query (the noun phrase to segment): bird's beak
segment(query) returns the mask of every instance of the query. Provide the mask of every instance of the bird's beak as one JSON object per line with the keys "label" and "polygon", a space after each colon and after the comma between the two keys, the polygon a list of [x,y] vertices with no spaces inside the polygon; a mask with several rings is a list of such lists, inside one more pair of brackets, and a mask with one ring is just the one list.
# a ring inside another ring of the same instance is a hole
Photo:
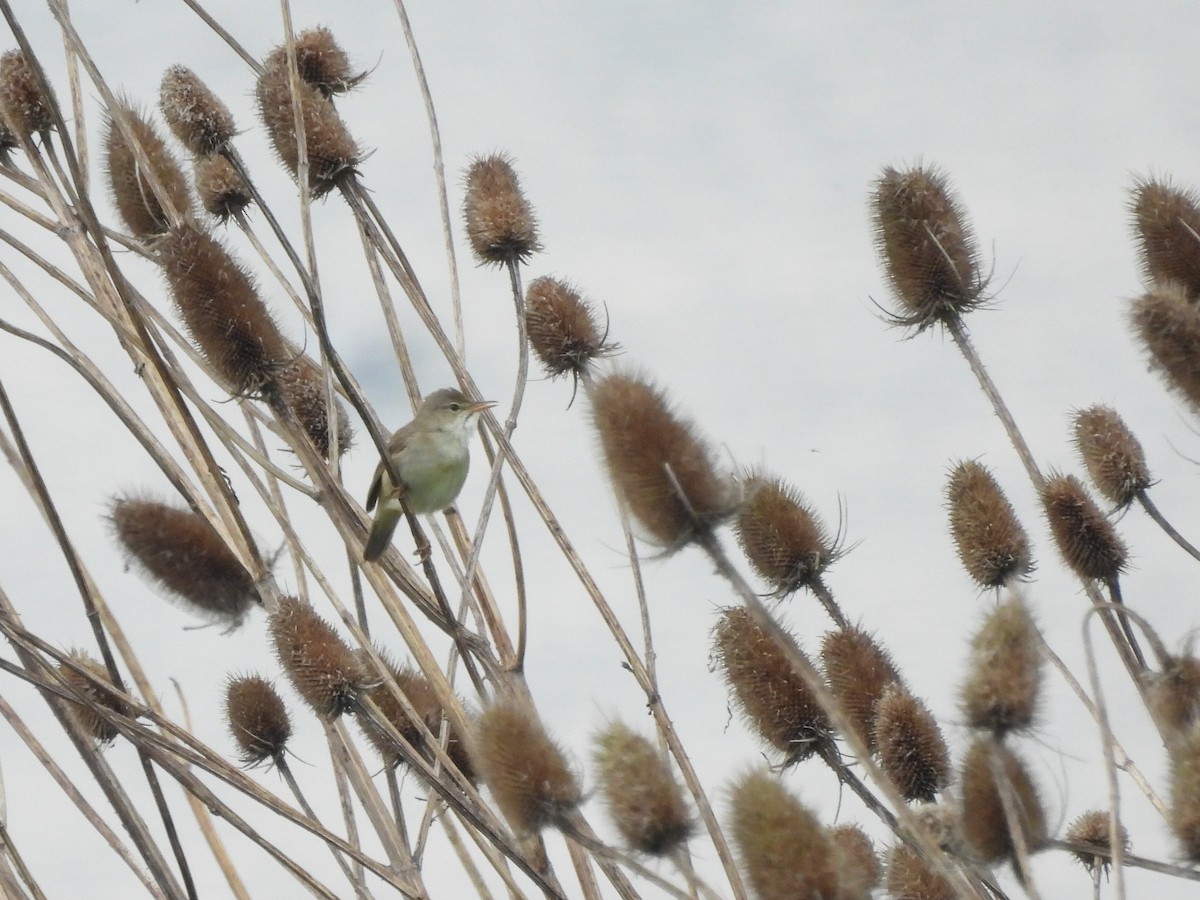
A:
{"label": "bird's beak", "polygon": [[473,403],[466,407],[465,412],[472,414],[481,413],[484,411],[497,405],[497,401],[482,401]]}

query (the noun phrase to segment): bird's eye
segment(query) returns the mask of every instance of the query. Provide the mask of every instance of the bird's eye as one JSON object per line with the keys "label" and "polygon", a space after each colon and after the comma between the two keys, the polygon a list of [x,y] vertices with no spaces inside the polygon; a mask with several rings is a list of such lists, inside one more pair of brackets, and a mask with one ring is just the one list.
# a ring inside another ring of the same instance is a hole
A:
{"label": "bird's eye", "polygon": [[449,404],[449,409],[452,411],[459,411],[463,408],[461,404],[457,402],[453,402]]}

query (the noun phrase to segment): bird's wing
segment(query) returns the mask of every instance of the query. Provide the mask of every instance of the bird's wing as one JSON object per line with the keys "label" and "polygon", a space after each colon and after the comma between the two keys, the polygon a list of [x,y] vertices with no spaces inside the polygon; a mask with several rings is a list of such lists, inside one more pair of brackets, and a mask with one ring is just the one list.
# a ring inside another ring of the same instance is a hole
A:
{"label": "bird's wing", "polygon": [[[371,512],[380,499],[386,468],[382,460],[377,466],[370,485],[366,500],[366,511]],[[394,433],[389,440],[388,445],[389,455],[394,458],[403,450],[407,443],[409,434],[410,426],[406,425]],[[397,491],[397,496],[402,491]],[[401,490],[405,487],[401,484]]]}

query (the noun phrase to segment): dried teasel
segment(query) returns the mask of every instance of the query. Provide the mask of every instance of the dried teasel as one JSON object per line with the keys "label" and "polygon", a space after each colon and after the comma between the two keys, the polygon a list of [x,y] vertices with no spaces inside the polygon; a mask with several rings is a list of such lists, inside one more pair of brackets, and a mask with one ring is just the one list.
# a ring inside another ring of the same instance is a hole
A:
{"label": "dried teasel", "polygon": [[764,772],[755,771],[742,776],[730,789],[732,836],[741,857],[745,874],[756,896],[764,900],[819,900],[839,897],[838,859],[830,836],[811,811],[785,789],[778,779]]}
{"label": "dried teasel", "polygon": [[174,65],[165,71],[160,87],[160,109],[169,127],[178,140],[197,158],[214,154],[231,140],[237,132],[231,111],[192,70],[182,65]]}
{"label": "dried teasel", "polygon": [[964,716],[969,727],[988,730],[999,736],[1031,727],[1036,717],[1042,679],[1043,662],[1037,628],[1025,604],[1018,598],[999,605],[989,615],[971,642],[970,672],[961,694]]}
{"label": "dried teasel", "polygon": [[234,627],[238,626],[253,604],[261,604],[261,599],[251,576],[214,527],[199,513],[150,499],[126,496],[114,498],[109,511],[109,521],[114,534],[130,560],[146,575],[189,610],[210,620]]}
{"label": "dried teasel", "polygon": [[716,526],[736,510],[740,497],[735,485],[715,468],[712,451],[696,433],[695,426],[672,412],[662,392],[640,378],[625,374],[612,374],[597,382],[592,392],[593,417],[607,466],[619,496],[652,541],[673,550]]}
{"label": "dried teasel", "polygon": [[480,264],[502,265],[527,261],[530,256],[541,249],[536,220],[532,209],[521,190],[518,178],[510,160],[502,154],[475,158],[465,173],[465,193],[463,206],[467,237]]}
{"label": "dried teasel", "polygon": [[1096,405],[1076,412],[1073,418],[1074,443],[1093,483],[1101,494],[1118,508],[1128,507],[1152,482],[1142,446],[1116,411],[1106,406]]}
{"label": "dried teasel", "polygon": [[[1105,810],[1091,810],[1077,817],[1066,830],[1065,840],[1071,843],[1101,851],[1103,855],[1089,852],[1085,849],[1072,849],[1071,853],[1090,873],[1098,869],[1107,870],[1110,864],[1110,854],[1112,850],[1112,835],[1110,814]],[[1119,832],[1117,844],[1127,852],[1130,847],[1130,841],[1125,826],[1118,824]]]}
{"label": "dried teasel", "polygon": [[1147,353],[1152,368],[1156,370],[1169,388],[1189,403],[1194,411],[1200,411],[1200,309],[1191,303],[1183,287],[1176,282],[1157,285],[1132,303],[1129,316],[1130,325],[1136,337]]}
{"label": "dried teasel", "polygon": [[959,201],[950,188],[946,176],[936,168],[919,165],[903,171],[888,166],[876,182],[870,199],[876,245],[889,283],[901,309],[893,316],[897,324],[924,330],[934,324],[955,319],[983,303],[986,280],[980,273],[975,239]]}
{"label": "dried teasel", "polygon": [[[106,171],[113,200],[119,215],[133,235],[143,238],[152,238],[167,232],[173,222],[187,217],[191,210],[192,200],[187,180],[178,162],[151,121],[126,102],[120,102],[105,119],[104,138]],[[166,197],[158,195],[157,190],[162,190]]]}
{"label": "dried teasel", "polygon": [[112,687],[113,683],[106,666],[82,650],[74,650],[68,656],[68,660],[76,667],[85,671],[86,675],[64,662],[57,667],[58,674],[68,689],[81,698],[66,704],[66,712],[77,728],[100,745],[111,744],[120,733],[105,717],[101,710],[127,717],[132,711],[129,705]]}
{"label": "dried teasel", "polygon": [[577,780],[562,751],[547,734],[531,708],[514,700],[498,700],[485,708],[477,718],[471,748],[471,756],[482,779],[514,830],[521,834],[533,834],[548,826],[558,825],[584,799]]}
{"label": "dried teasel", "polygon": [[1185,736],[1170,747],[1171,783],[1168,822],[1179,844],[1183,855],[1191,862],[1200,861],[1200,727],[1193,726]]}
{"label": "dried teasel", "polygon": [[[333,436],[330,417],[329,396],[324,372],[316,362],[296,349],[293,356],[276,371],[266,398],[272,407],[281,414],[286,411],[298,422],[323,457],[329,459]],[[337,425],[337,455],[344,453],[352,443],[353,433],[348,415],[339,398],[333,396],[332,403]]]}
{"label": "dried teasel", "polygon": [[985,863],[992,864],[1008,859],[1016,861],[1015,839],[1001,791],[1006,793],[1015,814],[1016,824],[1029,852],[1035,852],[1042,846],[1047,836],[1045,817],[1036,787],[1019,758],[1007,747],[987,737],[976,741],[969,749],[964,760],[961,781],[963,835],[976,856]]}
{"label": "dried teasel", "polygon": [[932,801],[949,781],[950,771],[949,753],[937,722],[927,707],[903,688],[893,683],[886,688],[875,707],[874,741],[882,768],[906,800]]}
{"label": "dried teasel", "polygon": [[904,843],[896,843],[889,852],[886,867],[886,883],[887,895],[892,900],[957,900],[959,895],[948,880],[942,875],[915,849]]}
{"label": "dried teasel", "polygon": [[961,561],[969,576],[984,588],[1000,587],[1027,576],[1034,567],[1027,535],[1017,519],[1015,512],[988,469],[977,461],[963,461],[953,467],[946,488],[946,500],[952,535]]}
{"label": "dried teasel", "polygon": [[550,377],[570,374],[577,379],[587,374],[593,361],[616,352],[617,346],[607,342],[596,323],[592,307],[573,286],[559,279],[544,276],[533,280],[527,287],[525,309],[526,331],[530,345]]}
{"label": "dried teasel", "polygon": [[[315,88],[326,97],[348,91],[357,86],[366,76],[366,72],[354,72],[347,56],[327,27],[317,27],[295,34],[294,43],[298,74],[301,80]],[[263,62],[266,67],[287,67],[287,46],[281,46],[274,49]]]}
{"label": "dried teasel", "polygon": [[1042,488],[1042,502],[1055,542],[1067,566],[1081,578],[1109,581],[1117,577],[1125,567],[1127,559],[1127,549],[1112,523],[1098,507],[1081,482],[1073,476],[1052,473]]}
{"label": "dried teasel", "polygon": [[1200,199],[1194,191],[1177,188],[1167,180],[1137,179],[1132,190],[1130,207],[1141,266],[1146,283],[1150,285],[1172,282],[1179,283],[1190,301],[1200,300]]}
{"label": "dried teasel", "polygon": [[15,144],[34,135],[51,130],[56,126],[52,110],[56,103],[52,93],[49,97],[44,93],[36,75],[21,50],[15,49],[0,55],[0,117],[15,139]]}
{"label": "dried teasel", "polygon": [[269,628],[276,656],[294,688],[322,720],[331,721],[344,713],[355,710],[361,694],[373,681],[358,656],[338,635],[335,630],[306,603],[294,597],[283,597],[270,615]]}
{"label": "dried teasel", "polygon": [[253,198],[244,180],[227,158],[218,153],[195,158],[193,166],[194,183],[201,206],[210,214],[222,222],[237,215],[251,203]]}
{"label": "dried teasel", "polygon": [[837,866],[839,889],[838,900],[869,900],[870,894],[881,882],[883,871],[872,841],[858,825],[844,824],[829,828],[829,836],[832,842]]}
{"label": "dried teasel", "polygon": [[856,626],[827,632],[822,640],[821,655],[825,677],[831,691],[853,726],[859,737],[869,750],[875,750],[875,706],[889,685],[903,683],[890,655],[871,635]]}
{"label": "dried teasel", "polygon": [[772,633],[760,626],[743,607],[722,609],[719,621],[713,630],[713,658],[721,670],[745,719],[755,732],[770,745],[786,754],[788,763],[805,759],[819,748],[829,746],[831,742],[829,722],[823,710],[800,674],[796,672],[784,648]]}
{"label": "dried teasel", "polygon": [[692,824],[682,790],[672,774],[670,768],[650,742],[621,723],[615,721],[596,737],[594,755],[601,789],[612,820],[626,843],[635,850],[652,855],[663,855],[673,851],[686,841],[692,830]]}
{"label": "dried teasel", "polygon": [[292,726],[285,704],[270,681],[257,675],[232,675],[226,683],[225,711],[229,730],[238,748],[239,756],[244,765],[253,766],[267,760],[277,761],[281,759],[292,733]]}
{"label": "dried teasel", "polygon": [[4,121],[2,115],[0,115],[0,162],[7,163],[10,159],[11,151],[19,147],[20,143],[13,132]]}
{"label": "dried teasel", "polygon": [[1189,652],[1178,656],[1167,656],[1162,662],[1160,671],[1150,676],[1147,694],[1149,707],[1156,720],[1172,740],[1184,737],[1200,723],[1200,660]]}
{"label": "dried teasel", "polygon": [[830,563],[840,556],[837,543],[816,515],[800,492],[780,478],[769,477],[760,470],[749,470],[742,479],[745,500],[734,519],[734,529],[738,542],[755,571],[779,594],[786,594],[802,588],[815,586]]}

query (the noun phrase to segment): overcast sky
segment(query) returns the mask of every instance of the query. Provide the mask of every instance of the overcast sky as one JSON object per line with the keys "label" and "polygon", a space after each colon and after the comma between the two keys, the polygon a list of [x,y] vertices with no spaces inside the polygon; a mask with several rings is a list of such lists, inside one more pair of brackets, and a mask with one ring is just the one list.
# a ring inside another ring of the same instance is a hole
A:
{"label": "overcast sky", "polygon": [[[1134,176],[1169,175],[1182,185],[1200,185],[1200,114],[1192,76],[1200,12],[1187,3],[630,3],[413,3],[409,10],[436,103],[455,216],[462,198],[458,174],[475,153],[508,152],[538,213],[545,247],[526,271],[569,278],[606,309],[621,364],[648,372],[696,422],[731,466],[762,465],[797,484],[853,549],[827,576],[848,615],[878,633],[941,722],[957,759],[967,742],[955,701],[970,635],[989,605],[957,565],[941,499],[947,468],[958,459],[979,458],[995,472],[1036,543],[1039,571],[1026,593],[1051,643],[1083,678],[1080,632],[1087,600],[1060,567],[1024,473],[958,351],[935,330],[910,340],[883,322],[876,304],[891,304],[873,248],[865,198],[883,166],[932,161],[947,170],[974,222],[997,300],[966,323],[1043,469],[1079,470],[1068,439],[1070,410],[1102,401],[1114,405],[1145,444],[1162,510],[1186,534],[1200,534],[1195,465],[1200,449],[1194,418],[1149,373],[1124,324],[1128,303],[1141,289],[1125,203]],[[92,573],[122,620],[173,715],[181,715],[169,679],[182,683],[200,737],[228,750],[217,701],[226,672],[272,668],[260,616],[233,635],[183,629],[195,621],[124,570],[100,518],[115,491],[169,489],[65,367],[5,338],[0,370]],[[296,28],[327,24],[370,79],[338,107],[369,156],[361,171],[441,313],[450,308],[427,125],[394,7],[383,0],[362,0],[331,17],[326,3],[293,3]],[[546,722],[588,774],[588,736],[613,715],[649,729],[644,702],[592,607],[536,522],[526,525],[532,613],[528,677]],[[110,84],[149,108],[166,66],[189,65],[231,106],[244,132],[237,143],[286,222],[297,221],[289,179],[271,159],[254,114],[250,69],[181,2],[75,4],[73,19]],[[664,699],[720,808],[729,779],[762,759],[755,743],[729,714],[719,678],[708,670],[708,629],[732,596],[695,551],[647,564]],[[514,442],[580,551],[632,629],[637,623],[628,564],[582,401],[568,409],[570,385],[534,376]],[[77,817],[11,731],[0,727],[9,827],[50,896],[132,897],[136,884]],[[320,271],[334,337],[385,423],[395,428],[411,415],[348,212],[334,197],[315,208]],[[0,579],[31,629],[63,647],[91,644],[68,573],[13,469],[0,471]],[[1106,801],[1095,728],[1057,677],[1048,677],[1042,727],[1021,744],[1056,826]],[[1195,565],[1133,511],[1119,523],[1134,555],[1125,596],[1177,648],[1196,623]],[[458,240],[469,363],[487,399],[511,398],[517,349],[506,276],[476,267]],[[1101,648],[1119,738],[1161,793],[1167,791],[1163,753],[1107,645]],[[207,8],[258,57],[283,40],[277,3],[215,0]],[[142,409],[150,408],[108,332],[61,295],[44,298]],[[812,761],[787,774],[787,782],[828,821],[856,821],[883,837],[852,797],[839,798],[832,775]],[[1121,786],[1135,853],[1172,859],[1174,843],[1132,783]],[[18,13],[65,100],[60,40],[46,10],[28,1]],[[1043,897],[1084,896],[1088,878],[1058,854],[1034,861]],[[300,778],[319,790],[328,766],[317,729],[296,705]],[[231,837],[255,896],[279,896],[287,876]],[[784,603],[782,616],[813,649],[826,624],[812,599],[801,595]],[[413,330],[414,362],[426,391],[449,383],[449,370],[427,338]],[[1191,897],[1187,882],[1130,872],[1129,896]],[[366,486],[375,462],[365,440],[344,460],[347,484]],[[3,690],[31,720],[45,722],[40,701],[8,679]],[[425,874],[434,895],[459,896],[451,863]],[[472,523],[484,480],[478,450],[463,509]],[[167,305],[154,271],[129,260],[139,287]],[[25,325],[33,320],[5,288],[1,314]],[[250,510],[267,547],[280,541],[267,514]],[[97,136],[98,91],[85,85],[90,135]],[[223,885],[202,865],[203,896],[222,896]],[[282,311],[287,301],[259,266],[268,297]],[[503,593],[511,580],[499,554],[493,581]],[[118,745],[113,760],[132,772],[132,751]],[[330,545],[322,557],[337,572],[342,547]],[[713,873],[717,863],[705,845],[696,864]],[[29,228],[5,211],[3,228]]]}

